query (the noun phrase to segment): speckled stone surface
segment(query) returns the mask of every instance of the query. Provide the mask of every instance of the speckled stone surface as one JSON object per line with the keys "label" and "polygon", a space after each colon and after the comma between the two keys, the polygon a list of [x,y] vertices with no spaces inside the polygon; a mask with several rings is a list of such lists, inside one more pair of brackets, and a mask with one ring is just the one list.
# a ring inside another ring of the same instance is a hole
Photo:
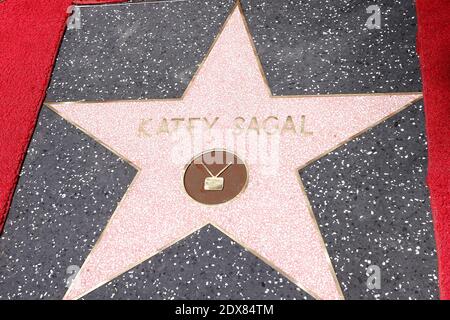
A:
{"label": "speckled stone surface", "polygon": [[[415,47],[416,23],[415,8],[412,0],[379,0],[375,1],[347,0],[295,0],[288,1],[242,0],[256,44],[273,92],[277,95],[300,94],[329,94],[375,92],[421,92],[419,64]],[[378,5],[381,10],[381,29],[367,29],[366,22],[371,15],[366,9],[371,5]]]}
{"label": "speckled stone surface", "polygon": [[65,34],[47,95],[46,101],[110,100],[174,97],[181,96],[214,40],[233,5],[234,0],[214,0],[210,1],[170,1],[158,3],[140,3],[81,7],[81,29],[68,30]]}
{"label": "speckled stone surface", "polygon": [[[368,30],[365,24],[370,15],[365,11],[372,1],[337,0],[308,0],[286,1],[243,0],[242,4],[254,39],[273,93],[279,95],[378,92],[421,92],[421,85],[418,60],[415,53],[415,36],[416,28],[415,9],[411,0],[381,0],[376,2],[382,9],[382,22],[381,29]],[[47,101],[102,100],[138,99],[181,96],[210,46],[233,5],[233,0],[191,0],[156,3],[142,3],[81,7],[81,29],[68,30],[65,35],[48,92]]]}
{"label": "speckled stone surface", "polygon": [[[311,204],[346,299],[438,299],[437,262],[432,218],[426,184],[427,150],[424,123],[423,103],[419,102],[316,162],[301,170],[301,177],[304,182]],[[366,270],[371,265],[379,266],[381,273],[381,289],[368,290]]]}
{"label": "speckled stone surface", "polygon": [[[359,209],[358,216],[373,210],[376,217],[393,209],[405,219],[392,222],[393,228],[381,229],[384,233],[376,240],[386,242],[386,249],[370,255],[392,260],[381,269],[383,282],[381,291],[367,291],[365,269],[349,264],[347,258],[356,259],[365,267],[363,252],[370,237],[354,239],[360,232],[367,231],[368,224],[359,225],[359,220],[347,221],[349,229],[323,223],[322,230],[344,291],[347,298],[437,298],[436,261],[428,196],[425,184],[426,150],[423,113],[418,105],[402,113],[408,116],[397,125],[391,120],[336,152],[312,165],[302,172],[317,217],[333,219],[334,212]],[[4,233],[0,239],[0,299],[17,298],[61,298],[66,290],[67,266],[81,265],[136,172],[132,168],[44,107],[21,177]],[[272,90],[276,95],[421,91],[417,59],[414,53],[415,31],[414,9],[411,0],[380,0],[385,25],[379,30],[365,30],[366,7],[373,2],[344,0],[284,1],[243,0],[243,5]],[[176,97],[182,94],[233,4],[232,0],[184,1],[82,7],[83,28],[66,32],[47,97],[48,101],[105,100]],[[280,275],[211,226],[191,236],[137,267],[134,272],[145,272],[147,281],[127,290],[128,294],[154,299],[175,298],[207,298],[220,292],[222,298],[305,298],[304,294]],[[120,292],[133,282],[128,273],[90,294],[87,298],[102,297],[129,298]],[[412,249],[394,257],[400,245]],[[386,150],[378,153],[367,154],[372,146]],[[347,238],[348,242],[333,237],[332,230]],[[249,273],[236,279],[237,270]],[[350,223],[360,226],[355,235]],[[342,163],[351,163],[350,169],[341,168]],[[362,189],[357,198],[352,192],[357,188]],[[186,261],[196,262],[196,268],[186,265]],[[422,240],[419,250],[415,244],[418,237]],[[188,283],[187,274],[198,280]],[[140,287],[154,292],[138,292]],[[403,220],[405,231],[397,222]],[[396,143],[398,151],[391,152]]]}
{"label": "speckled stone surface", "polygon": [[0,299],[61,299],[66,291],[66,282],[76,268],[81,266],[135,175],[136,170],[105,148],[70,125],[45,106],[41,113],[36,131],[28,151],[4,231],[0,239]]}
{"label": "speckled stone surface", "polygon": [[212,226],[208,225],[159,254],[135,267],[107,284],[86,295],[83,299],[191,299],[195,300],[214,299],[226,300],[231,299],[241,300],[256,299],[313,299],[309,295],[290,282],[284,277],[228,237]]}

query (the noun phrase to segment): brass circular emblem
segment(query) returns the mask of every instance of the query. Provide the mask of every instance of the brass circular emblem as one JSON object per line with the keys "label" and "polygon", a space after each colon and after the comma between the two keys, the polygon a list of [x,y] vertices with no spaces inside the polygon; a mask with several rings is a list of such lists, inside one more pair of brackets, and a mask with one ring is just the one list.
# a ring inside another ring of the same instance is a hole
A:
{"label": "brass circular emblem", "polygon": [[247,168],[243,161],[236,155],[230,152],[222,150],[214,150],[205,152],[191,160],[185,170],[183,181],[184,187],[188,195],[196,201],[206,205],[215,205],[224,203],[230,201],[242,192],[245,188],[247,184],[248,176]]}

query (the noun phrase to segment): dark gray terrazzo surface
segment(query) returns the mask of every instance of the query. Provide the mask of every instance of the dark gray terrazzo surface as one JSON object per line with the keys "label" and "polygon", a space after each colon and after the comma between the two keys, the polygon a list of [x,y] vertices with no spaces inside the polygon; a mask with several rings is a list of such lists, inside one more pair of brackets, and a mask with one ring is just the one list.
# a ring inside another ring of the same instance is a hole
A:
{"label": "dark gray terrazzo surface", "polygon": [[[376,3],[381,7],[382,21],[380,29],[367,30],[366,21],[370,16],[366,10],[372,1],[338,0],[295,0],[287,1],[243,0],[242,4],[254,39],[272,90],[276,95],[378,92],[421,92],[419,65],[415,50],[416,18],[412,0],[381,0]],[[64,38],[48,92],[47,101],[140,99],[181,96],[213,41],[234,4],[233,0],[191,0],[187,1],[170,1],[81,7],[81,29],[68,30]]]}
{"label": "dark gray terrazzo surface", "polygon": [[[404,111],[398,123],[389,121],[307,168],[302,174],[345,294],[347,298],[437,298],[436,260],[427,190],[425,186],[426,148],[423,113],[419,104]],[[80,266],[135,174],[134,169],[44,107],[26,160],[4,233],[0,239],[0,299],[23,298],[61,298],[64,293],[68,266]],[[314,94],[421,91],[417,59],[414,53],[415,27],[414,9],[410,1],[380,1],[385,26],[378,30],[364,30],[367,1],[275,1],[247,0],[243,5],[272,90],[276,94]],[[82,29],[67,31],[63,42],[47,97],[50,101],[135,99],[181,96],[233,4],[233,0],[191,1],[82,7]],[[86,298],[212,298],[303,299],[305,295],[276,272],[216,230],[210,227],[190,236],[134,270],[143,282],[130,283],[131,273],[127,273],[92,293]],[[382,290],[367,291],[365,269],[369,263],[381,266]],[[338,212],[344,214],[346,228],[332,222]],[[379,251],[372,247],[372,238],[386,245]],[[333,232],[345,238],[346,242],[333,237]],[[351,164],[351,171],[342,165]],[[355,198],[354,190],[361,190]],[[387,222],[392,228],[384,228]]]}
{"label": "dark gray terrazzo surface", "polygon": [[296,299],[301,300],[313,298],[277,272],[214,227],[209,225],[196,232],[159,254],[146,261],[84,297],[84,299],[186,299],[191,300],[218,299],[222,300],[237,299]]}
{"label": "dark gray terrazzo surface", "polygon": [[[426,183],[427,151],[423,102],[419,102],[302,170],[301,176],[344,294],[347,299],[438,299],[438,293],[436,248],[433,229],[433,222]],[[381,277],[381,288],[372,290],[367,287],[366,269],[372,265],[380,267]]]}
{"label": "dark gray terrazzo surface", "polygon": [[45,106],[41,112],[38,124],[27,154],[3,234],[0,238],[0,299],[61,299],[66,291],[67,280],[76,268],[81,266],[106,224],[136,173],[135,169],[89,137],[69,124]]}

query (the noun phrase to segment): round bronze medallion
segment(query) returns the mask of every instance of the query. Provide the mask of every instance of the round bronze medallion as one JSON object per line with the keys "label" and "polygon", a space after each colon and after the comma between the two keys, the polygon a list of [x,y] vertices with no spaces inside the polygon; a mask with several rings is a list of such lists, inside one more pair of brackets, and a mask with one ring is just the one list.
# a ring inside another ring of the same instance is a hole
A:
{"label": "round bronze medallion", "polygon": [[243,161],[236,155],[227,151],[219,150],[211,150],[203,153],[192,160],[186,167],[183,181],[184,187],[188,195],[196,201],[206,205],[215,205],[224,203],[230,201],[242,192],[245,188],[247,184],[248,176],[247,168]]}

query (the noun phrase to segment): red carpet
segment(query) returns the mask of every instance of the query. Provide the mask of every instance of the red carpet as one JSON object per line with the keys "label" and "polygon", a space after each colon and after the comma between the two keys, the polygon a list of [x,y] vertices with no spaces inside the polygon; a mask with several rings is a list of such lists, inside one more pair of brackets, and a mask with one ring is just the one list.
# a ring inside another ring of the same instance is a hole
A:
{"label": "red carpet", "polygon": [[450,0],[417,0],[417,7],[419,23],[418,44],[418,50],[420,57],[424,85],[423,86],[427,127],[427,134],[429,146],[429,163],[428,182],[431,194],[432,208],[434,219],[439,262],[439,267],[441,299],[450,299],[450,171]]}
{"label": "red carpet", "polygon": [[[68,6],[72,4],[73,0],[0,0],[0,129],[0,230],[2,229],[18,178],[19,171],[43,101],[57,52],[65,27]],[[441,299],[450,299],[450,202],[446,200],[450,198],[450,0],[417,0],[419,24],[418,44],[423,74],[429,148],[429,180],[435,224],[439,263]],[[79,0],[75,3],[94,3],[121,2],[121,0]]]}
{"label": "red carpet", "polygon": [[15,188],[22,163],[44,98],[56,56],[65,28],[68,15],[67,10],[72,3],[81,4],[87,4],[113,2],[122,2],[122,0],[5,0],[0,2],[0,125],[0,231],[2,230]]}

